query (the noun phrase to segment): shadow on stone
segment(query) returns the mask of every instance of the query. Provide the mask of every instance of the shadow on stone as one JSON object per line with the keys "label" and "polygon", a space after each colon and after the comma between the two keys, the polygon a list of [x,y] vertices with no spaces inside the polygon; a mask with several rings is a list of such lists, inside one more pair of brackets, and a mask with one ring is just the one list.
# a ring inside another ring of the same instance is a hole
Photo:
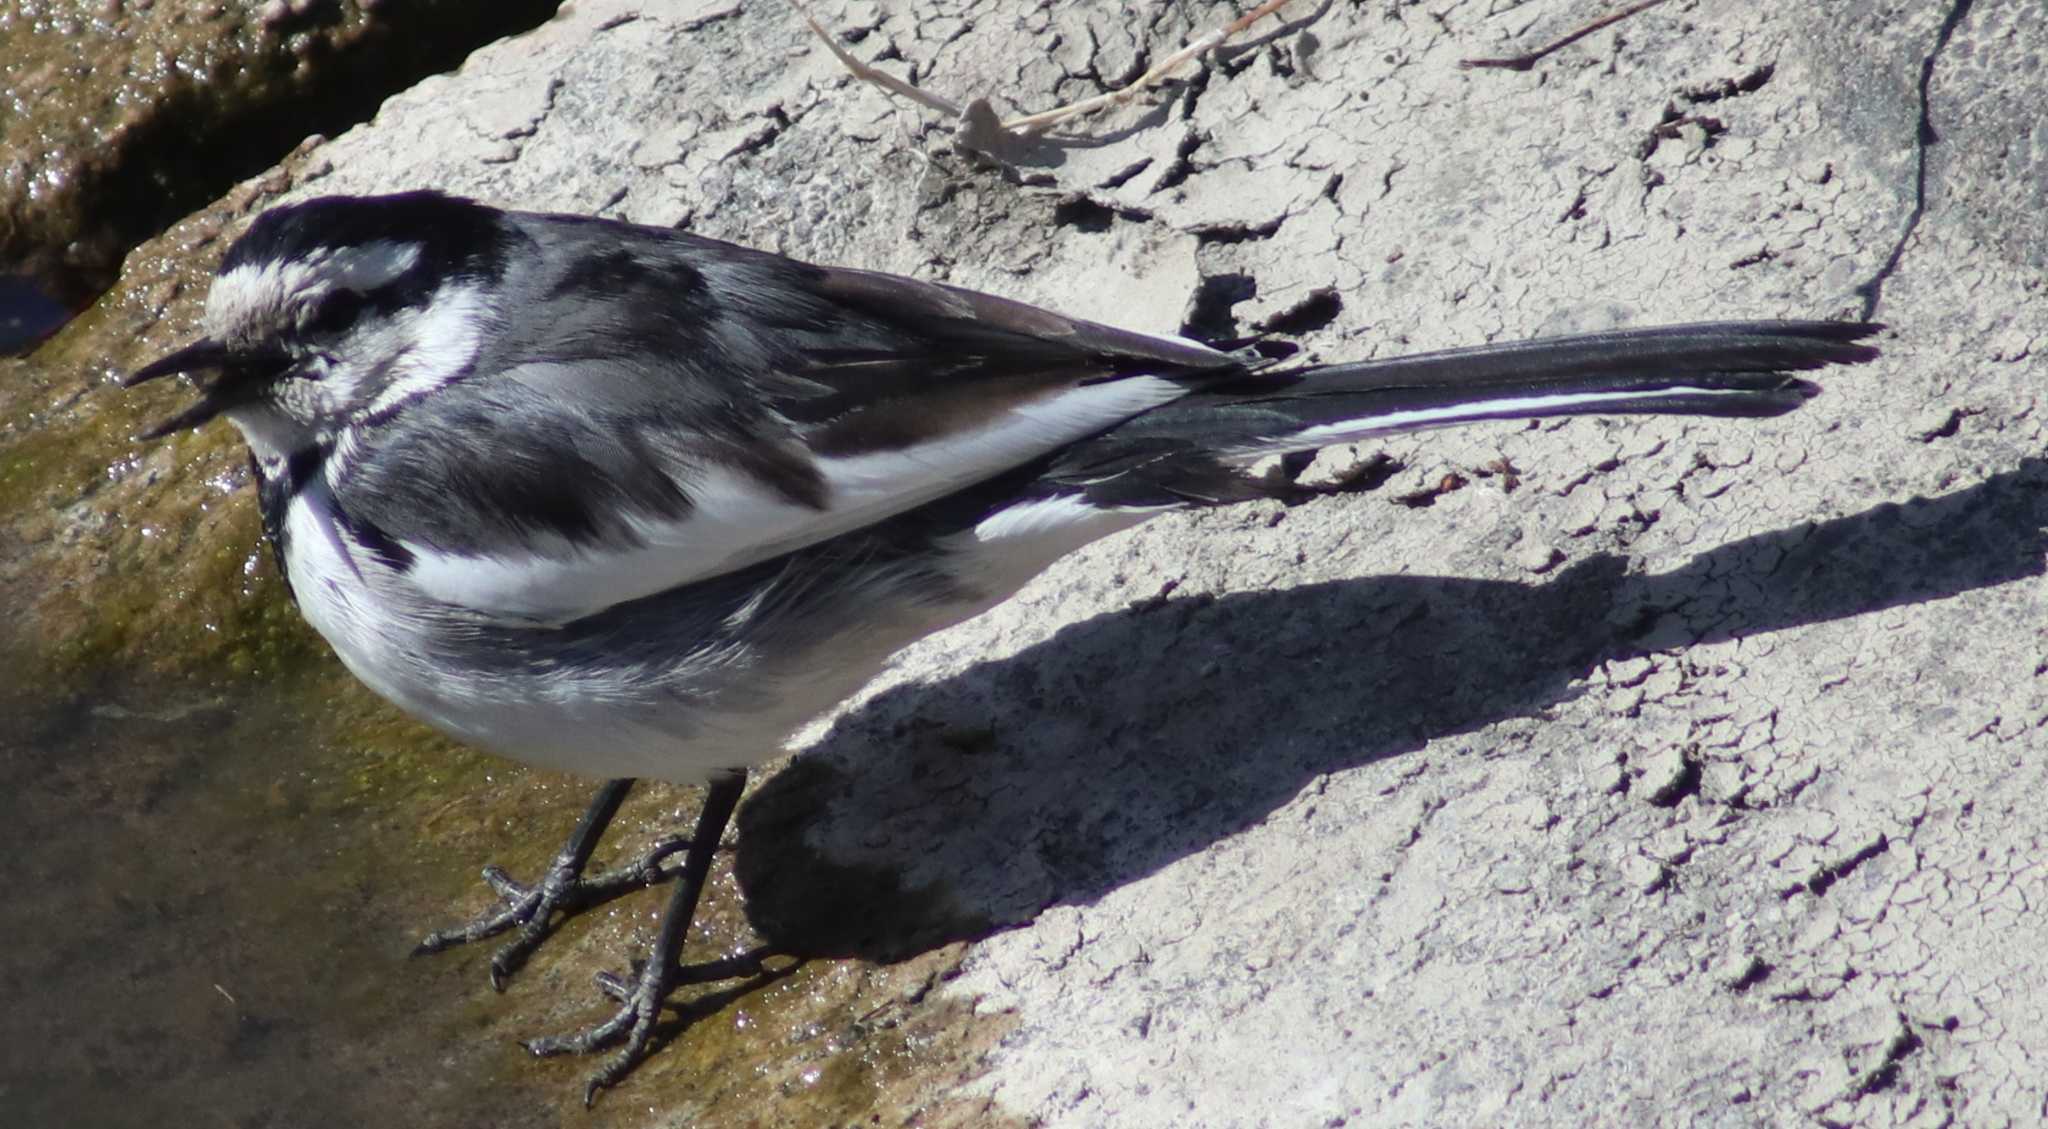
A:
{"label": "shadow on stone", "polygon": [[1935,600],[2042,574],[2048,543],[2048,460],[2030,459],[1971,488],[1731,541],[1659,576],[1630,576],[1621,557],[1591,556],[1539,585],[1418,575],[1322,583],[1286,590],[1162,601],[1078,623],[1017,654],[979,664],[942,683],[896,687],[840,720],[812,752],[764,783],[742,808],[736,869],[755,928],[785,952],[889,960],[1028,921],[1051,905],[1088,902],[1260,822],[1320,776],[1389,758],[1512,717],[1541,716],[1603,660],[1744,637]]}

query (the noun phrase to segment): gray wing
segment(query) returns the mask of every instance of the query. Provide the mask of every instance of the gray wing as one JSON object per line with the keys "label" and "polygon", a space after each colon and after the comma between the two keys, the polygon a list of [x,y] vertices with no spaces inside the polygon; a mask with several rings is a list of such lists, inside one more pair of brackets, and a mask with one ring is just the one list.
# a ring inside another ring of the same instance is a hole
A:
{"label": "gray wing", "polygon": [[433,412],[388,409],[359,427],[354,455],[339,468],[336,497],[428,595],[493,618],[563,620],[742,567],[880,521],[1050,453],[1242,368],[1236,359],[1189,341],[1125,332],[974,292],[875,273],[818,267],[686,234],[574,217],[518,216],[513,221],[540,254],[509,257],[533,266],[504,280],[513,321],[498,328],[460,381],[432,391]]}

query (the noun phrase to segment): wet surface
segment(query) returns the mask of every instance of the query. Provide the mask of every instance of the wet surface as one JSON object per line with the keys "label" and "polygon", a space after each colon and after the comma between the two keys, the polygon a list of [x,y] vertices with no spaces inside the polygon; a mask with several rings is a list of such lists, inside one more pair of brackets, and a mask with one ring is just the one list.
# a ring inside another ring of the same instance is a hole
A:
{"label": "wet surface", "polygon": [[379,1122],[379,1080],[412,1074],[426,1124],[466,1110],[494,1124],[526,1124],[517,1090],[449,1089],[417,1074],[429,1062],[456,1079],[488,1068],[492,1045],[468,1039],[417,1001],[464,999],[467,961],[405,961],[400,907],[417,904],[428,888],[454,894],[439,868],[389,835],[393,810],[375,785],[347,775],[338,750],[302,746],[309,732],[290,704],[198,698],[178,702],[72,704],[58,711],[17,704],[0,750],[6,850],[17,878],[8,913],[14,942],[0,957],[0,1041],[37,1052],[8,1058],[3,1085],[12,1120],[22,1125],[287,1124],[295,1111],[322,1109],[335,1125]]}
{"label": "wet surface", "polygon": [[68,310],[29,279],[17,276],[0,276],[0,356],[23,352],[59,327],[69,316]]}
{"label": "wet surface", "polygon": [[[335,133],[369,118],[387,96],[456,65],[474,48],[539,24],[554,14],[560,0],[438,0],[430,3],[352,4],[241,0],[200,5],[150,0],[25,0],[0,8],[0,263],[66,309],[81,308],[111,283],[127,250],[242,180],[271,166],[311,133]],[[6,343],[7,299],[0,294],[0,353],[12,351]]]}
{"label": "wet surface", "polygon": [[[589,977],[647,946],[663,896],[647,891],[568,923],[502,997],[486,986],[487,946],[423,959],[406,955],[421,932],[484,904],[475,866],[488,858],[533,875],[584,798],[585,782],[533,774],[418,732],[339,677],[261,693],[120,694],[88,703],[9,703],[0,742],[0,846],[10,859],[9,946],[0,951],[0,1043],[35,1051],[0,1061],[0,1089],[16,1126],[294,1125],[316,1109],[323,1124],[613,1125],[651,1123],[750,1124],[772,1098],[774,1124],[814,1124],[904,1102],[899,1090],[948,1056],[971,1017],[924,997],[959,961],[958,945],[894,966],[811,960],[760,991],[697,990],[712,1006],[592,1115],[578,1103],[588,1060],[532,1061],[515,1040],[568,1029],[604,1014]],[[725,861],[691,955],[704,960],[753,944]],[[603,859],[643,846],[696,802],[691,792],[658,790]]]}

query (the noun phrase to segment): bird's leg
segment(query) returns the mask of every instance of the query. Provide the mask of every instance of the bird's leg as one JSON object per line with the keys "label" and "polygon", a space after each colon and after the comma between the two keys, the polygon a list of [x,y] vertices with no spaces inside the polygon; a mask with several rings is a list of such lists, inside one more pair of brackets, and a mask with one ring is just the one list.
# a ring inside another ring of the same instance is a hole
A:
{"label": "bird's leg", "polygon": [[666,997],[678,986],[718,978],[763,974],[760,953],[685,969],[677,963],[711,866],[714,851],[744,789],[745,772],[734,772],[712,780],[653,950],[630,981],[614,976],[600,977],[600,987],[620,1003],[612,1017],[573,1035],[536,1038],[525,1043],[529,1051],[540,1056],[591,1052],[624,1041],[624,1046],[590,1079],[584,1096],[588,1105],[598,1092],[624,1079],[650,1053],[655,1024]]}
{"label": "bird's leg", "polygon": [[688,840],[666,839],[637,860],[586,879],[582,873],[600,839],[634,785],[633,779],[614,779],[605,783],[539,881],[530,885],[517,882],[496,865],[484,867],[483,876],[502,898],[497,905],[469,923],[433,932],[414,949],[415,955],[432,953],[490,937],[517,927],[516,935],[491,956],[490,971],[493,986],[500,990],[553,930],[557,914],[568,915],[657,883],[667,877],[660,865],[665,858],[690,845]]}

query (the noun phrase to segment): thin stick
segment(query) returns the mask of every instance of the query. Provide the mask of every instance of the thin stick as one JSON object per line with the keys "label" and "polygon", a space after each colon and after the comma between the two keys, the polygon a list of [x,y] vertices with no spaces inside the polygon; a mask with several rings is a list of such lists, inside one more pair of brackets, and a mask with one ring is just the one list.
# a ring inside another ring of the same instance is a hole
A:
{"label": "thin stick", "polygon": [[847,51],[800,5],[794,5],[812,31],[854,77],[878,86],[956,119],[963,112],[961,107],[941,97],[924,91],[912,84],[864,64]]}
{"label": "thin stick", "polygon": [[[1254,23],[1281,8],[1289,0],[1265,0],[1252,11],[1197,38],[1146,71],[1133,82],[1117,90],[1052,109],[1000,122],[1003,131],[1026,136],[1043,134],[1063,122],[1128,101],[1166,78],[1172,71],[1229,41]],[[908,82],[864,64],[850,54],[806,12],[798,0],[790,0],[813,32],[853,76],[956,119],[963,117],[964,109],[947,99],[925,91]]]}
{"label": "thin stick", "polygon": [[1267,0],[1249,13],[1192,41],[1148,70],[1136,80],[1120,89],[1054,109],[1006,121],[1003,128],[1025,135],[1041,134],[1062,122],[1114,105],[1126,103],[1182,65],[1221,45],[1260,19],[1282,7],[1286,0]]}
{"label": "thin stick", "polygon": [[1462,69],[1496,68],[1524,71],[1532,69],[1537,62],[1555,52],[1606,27],[1666,2],[1666,0],[1640,0],[1642,1],[1595,21],[1539,49],[1520,55],[1510,57],[1465,59],[1458,64]]}

